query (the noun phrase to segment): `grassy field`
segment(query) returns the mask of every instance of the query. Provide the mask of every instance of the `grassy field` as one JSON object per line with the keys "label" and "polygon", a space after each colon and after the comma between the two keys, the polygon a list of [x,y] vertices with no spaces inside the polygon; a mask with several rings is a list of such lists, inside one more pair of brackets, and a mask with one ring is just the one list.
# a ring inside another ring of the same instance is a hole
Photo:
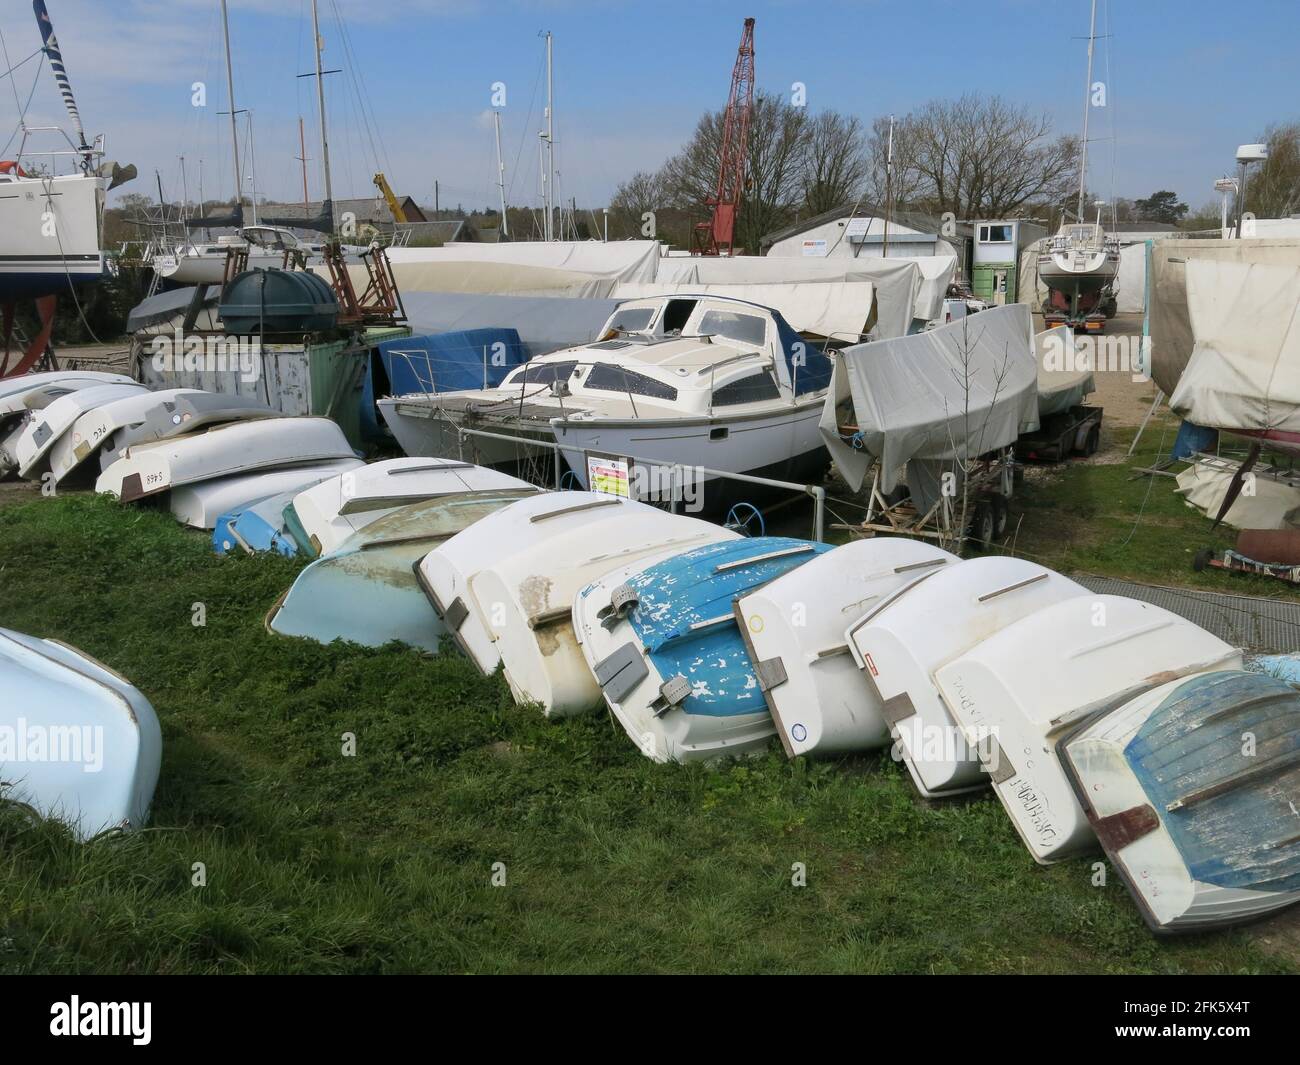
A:
{"label": "grassy field", "polygon": [[[1116,874],[1094,887],[1093,859],[1036,867],[994,798],[927,805],[887,754],[820,764],[790,763],[775,749],[764,758],[712,768],[652,765],[605,714],[552,724],[513,703],[501,677],[483,678],[455,652],[425,658],[409,650],[325,646],[268,635],[262,618],[298,569],[282,557],[215,559],[206,540],[159,514],[77,494],[46,500],[19,488],[0,509],[0,625],[72,642],[132,678],[158,709],[166,748],[150,829],[79,846],[58,827],[0,814],[0,972],[788,972],[1217,973],[1298,971],[1294,939],[1251,929],[1164,942],[1150,936]],[[1282,585],[1191,574],[1190,553],[1211,542],[1207,523],[1172,496],[1172,481],[1130,481],[1127,467],[1103,461],[1030,477],[1013,518],[1018,549],[1066,569],[1277,595]],[[344,733],[356,735],[356,756],[342,755]],[[206,626],[191,624],[194,603],[206,606]],[[193,885],[195,862],[206,867],[206,886]],[[796,862],[806,868],[806,887],[792,884]],[[494,863],[504,863],[504,886],[493,886]],[[1140,464],[1154,457],[1155,431]]]}

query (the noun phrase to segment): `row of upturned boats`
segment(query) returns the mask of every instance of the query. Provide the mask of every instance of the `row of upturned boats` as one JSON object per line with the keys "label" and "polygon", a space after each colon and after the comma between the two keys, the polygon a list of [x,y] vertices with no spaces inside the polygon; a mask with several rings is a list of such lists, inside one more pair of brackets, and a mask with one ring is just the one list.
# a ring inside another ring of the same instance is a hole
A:
{"label": "row of upturned boats", "polygon": [[[364,464],[329,420],[283,417],[263,406],[193,389],[154,393],[105,375],[64,373],[0,383],[0,461],[18,474],[57,485],[81,478],[124,501],[163,500],[182,523],[210,531],[217,553],[277,551],[309,561],[266,618],[274,634],[379,646],[395,640],[432,652],[454,642],[485,675],[500,669],[517,702],[557,718],[608,708],[642,755],[662,763],[751,755],[779,742],[789,756],[832,756],[892,747],[923,796],[936,799],[992,788],[1034,859],[1045,864],[1102,848],[1120,871],[1151,926],[1160,932],[1215,927],[1264,915],[1300,898],[1300,820],[1289,798],[1300,781],[1300,691],[1282,679],[1249,667],[1238,650],[1181,617],[1129,598],[1096,594],[1037,563],[1004,555],[961,559],[927,542],[900,537],[865,539],[839,546],[780,536],[743,537],[737,530],[609,494],[544,491],[505,473],[446,458],[405,458]],[[81,837],[144,823],[162,757],[157,719],[142,694],[107,668],[68,647],[0,629],[0,672],[16,697],[0,716],[0,764],[10,798],[70,822]],[[91,774],[57,759],[24,759],[13,736],[38,736],[41,729],[106,729],[101,772]]]}

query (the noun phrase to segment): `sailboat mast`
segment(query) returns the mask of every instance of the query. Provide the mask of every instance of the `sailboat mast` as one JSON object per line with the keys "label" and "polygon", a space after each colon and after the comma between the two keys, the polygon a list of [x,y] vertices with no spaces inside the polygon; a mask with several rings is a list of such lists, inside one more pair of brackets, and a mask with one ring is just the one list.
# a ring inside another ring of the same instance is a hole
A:
{"label": "sailboat mast", "polygon": [[229,108],[233,153],[235,188],[236,192],[235,205],[237,212],[242,202],[242,180],[237,132],[236,108],[233,87],[233,74],[228,17],[227,0],[221,0],[221,7],[225,49],[226,70],[227,74]]}
{"label": "sailboat mast", "polygon": [[547,31],[546,36],[547,82],[547,189],[546,206],[547,214],[545,231],[547,241],[555,239],[554,215],[555,189],[554,149],[553,56],[551,31]]}
{"label": "sailboat mast", "polygon": [[324,44],[319,31],[318,0],[312,0],[312,12],[316,59],[316,76],[318,91],[318,102],[320,122],[320,133],[323,167],[325,202],[332,204],[332,187],[325,106],[325,100],[322,64],[322,56]]}
{"label": "sailboat mast", "polygon": [[500,225],[500,238],[508,238],[508,227],[506,209],[504,173],[504,165],[502,160],[500,115],[500,111],[494,111],[495,138],[501,220]]}
{"label": "sailboat mast", "polygon": [[1078,210],[1077,215],[1081,222],[1084,218],[1084,209],[1089,118],[1091,103],[1092,81],[1095,34],[1096,0],[1092,0],[1087,57],[1087,77],[1086,81],[1081,152]]}

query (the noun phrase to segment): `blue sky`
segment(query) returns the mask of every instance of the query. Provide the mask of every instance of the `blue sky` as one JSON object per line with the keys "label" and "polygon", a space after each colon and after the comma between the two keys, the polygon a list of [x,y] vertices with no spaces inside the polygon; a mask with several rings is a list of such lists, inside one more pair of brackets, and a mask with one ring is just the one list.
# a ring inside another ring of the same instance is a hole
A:
{"label": "blue sky", "polygon": [[[598,206],[636,169],[653,169],[688,137],[701,111],[724,104],[743,17],[755,16],[758,87],[787,94],[795,81],[806,83],[810,108],[830,107],[870,119],[964,92],[997,94],[1048,113],[1061,132],[1078,132],[1082,114],[1088,0],[912,0],[904,4],[855,0],[655,0],[321,0],[327,66],[345,69],[327,79],[335,196],[370,195],[376,156],[397,191],[431,203],[434,178],[441,182],[443,206],[483,206],[496,202],[490,99],[492,82],[506,83],[502,142],[512,203],[537,202],[543,29],[555,34],[558,186],[582,205]],[[1101,0],[1095,78],[1109,78],[1110,111],[1093,110],[1091,187],[1110,192],[1114,116],[1114,193],[1131,197],[1170,187],[1195,207],[1214,199],[1210,185],[1231,163],[1235,145],[1253,139],[1271,122],[1299,117],[1295,0],[1257,0],[1237,7],[1201,0]],[[232,184],[223,64],[217,0],[47,0],[88,129],[108,134],[111,157],[139,165],[143,177],[122,191],[153,191],[153,169],[160,169],[168,196],[179,196],[181,154],[193,198],[202,158],[205,193],[229,195]],[[282,199],[301,196],[297,118],[306,119],[310,191],[321,192],[313,82],[294,76],[312,69],[310,0],[231,0],[237,107],[252,109],[259,194]],[[3,0],[0,25],[14,63],[40,44],[27,0]],[[62,121],[61,105],[47,72],[38,86],[28,122]],[[0,87],[0,137],[8,138],[18,111],[7,79]],[[360,122],[355,71],[376,121]],[[191,84],[208,84],[208,107],[191,107]],[[334,12],[341,12],[356,63],[347,56]],[[30,63],[16,77],[24,100],[32,83]]]}

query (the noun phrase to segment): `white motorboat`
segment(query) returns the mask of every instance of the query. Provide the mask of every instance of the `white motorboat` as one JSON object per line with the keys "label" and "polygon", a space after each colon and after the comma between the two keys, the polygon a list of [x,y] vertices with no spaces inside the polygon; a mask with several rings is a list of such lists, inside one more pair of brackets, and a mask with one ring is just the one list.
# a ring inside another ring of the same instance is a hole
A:
{"label": "white motorboat", "polygon": [[102,405],[130,397],[145,395],[149,392],[143,385],[132,384],[105,384],[70,392],[55,399],[32,416],[16,442],[15,449],[19,476],[26,478],[36,478],[49,468],[47,457],[63,435],[68,432],[82,415]]}
{"label": "white motorboat", "polygon": [[[172,389],[158,392],[141,391],[96,407],[79,416],[68,430],[58,437],[49,452],[48,465],[56,483],[61,482],[105,446],[118,430],[141,424],[161,404],[187,394],[198,394],[196,389]],[[99,463],[94,463],[95,473],[99,473]]]}
{"label": "white motorboat", "polygon": [[0,688],[6,695],[0,703],[0,798],[26,805],[42,817],[65,821],[78,839],[86,841],[107,831],[139,828],[146,823],[161,764],[161,733],[155,712],[143,695],[123,678],[85,654],[57,641],[42,640],[0,627]]}
{"label": "white motorboat", "polygon": [[443,495],[387,512],[351,536],[331,552],[311,562],[267,615],[267,629],[278,634],[310,638],[326,644],[339,639],[375,647],[396,641],[436,653],[446,630],[416,580],[413,567],[432,549],[501,508],[536,492],[530,488],[484,490]]}
{"label": "white motorboat", "polygon": [[418,566],[421,583],[448,630],[484,673],[491,673],[500,661],[515,698],[522,703],[537,702],[548,716],[581,713],[599,706],[600,692],[583,659],[572,630],[572,606],[580,589],[607,571],[628,563],[738,536],[722,527],[630,500],[593,493],[541,493],[503,508],[428,553]]}
{"label": "white motorboat", "polygon": [[659,762],[683,762],[755,754],[767,748],[776,731],[738,625],[733,600],[832,549],[829,545],[781,537],[734,538],[620,567],[581,590],[573,609],[573,623],[587,664],[611,712],[645,756]]}
{"label": "white motorboat", "polygon": [[1219,670],[1171,681],[1091,718],[1057,744],[1058,755],[1112,865],[1119,871],[1149,925],[1157,932],[1201,931],[1259,918],[1300,901],[1300,838],[1296,829],[1300,795],[1300,692],[1281,680],[1261,673]]}
{"label": "white motorboat", "polygon": [[[400,396],[381,400],[378,406],[406,454],[465,458],[491,465],[509,465],[539,453],[536,445],[561,445],[564,459],[584,488],[592,487],[591,469],[613,460],[634,460],[626,475],[633,498],[666,500],[707,492],[710,506],[720,506],[730,495],[751,493],[698,472],[702,468],[804,482],[819,480],[828,462],[817,431],[831,364],[820,347],[801,339],[777,313],[758,305],[720,297],[673,296],[629,301],[618,306],[596,343],[541,355],[510,373],[498,388]],[[491,432],[509,438],[461,437],[461,429]]]}
{"label": "white motorboat", "polygon": [[849,624],[908,584],[944,566],[960,562],[956,556],[926,542],[898,537],[880,537],[854,541],[810,561],[737,599],[735,609],[755,673],[787,755],[835,755],[890,745],[891,735],[876,692],[854,660],[844,634]]}
{"label": "white motorboat", "polygon": [[1056,757],[1055,744],[1062,734],[1105,706],[1115,706],[1174,678],[1213,669],[1238,669],[1242,664],[1240,652],[1198,626],[1160,608],[1125,597],[1100,595],[1069,598],[1015,621],[935,672],[935,683],[971,747],[980,754],[995,791],[1034,858],[1044,865],[1094,847],[1097,841]]}
{"label": "white motorboat", "polygon": [[938,669],[1013,622],[1062,600],[1089,593],[1080,585],[1036,563],[1014,557],[985,556],[942,567],[901,589],[850,626],[845,635],[855,661],[874,686],[897,747],[918,789],[925,797],[940,797],[979,789],[989,784],[976,751],[968,743],[941,698],[933,677]]}
{"label": "white motorboat", "polygon": [[112,494],[127,502],[196,482],[280,467],[303,466],[356,457],[341,428],[334,421],[315,417],[280,417],[238,422],[153,443],[132,445],[97,478],[97,492]]}
{"label": "white motorboat", "polygon": [[151,258],[151,267],[158,276],[179,285],[222,285],[226,278],[228,258],[232,254],[247,255],[245,269],[283,269],[295,266],[323,266],[323,244],[304,240],[288,229],[276,226],[253,225],[239,228],[236,233],[220,235],[212,240],[187,239],[161,248]]}
{"label": "white motorboat", "polygon": [[531,484],[501,472],[450,459],[430,458],[400,458],[371,463],[314,485],[295,497],[287,514],[288,526],[301,550],[312,556],[330,553],[370,523],[402,507],[443,495],[488,490],[518,489],[537,491]]}
{"label": "white motorboat", "polygon": [[203,530],[213,530],[222,516],[241,509],[256,501],[285,492],[298,493],[323,480],[360,470],[365,464],[359,458],[351,457],[246,472],[194,482],[172,488],[167,501],[172,514],[183,524]]}

